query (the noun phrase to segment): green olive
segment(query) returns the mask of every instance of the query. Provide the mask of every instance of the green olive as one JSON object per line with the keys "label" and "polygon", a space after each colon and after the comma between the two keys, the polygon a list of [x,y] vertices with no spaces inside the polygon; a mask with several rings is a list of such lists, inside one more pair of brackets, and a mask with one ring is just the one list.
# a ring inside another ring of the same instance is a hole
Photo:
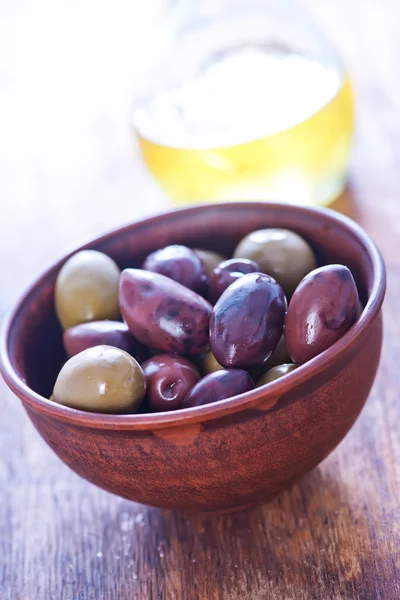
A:
{"label": "green olive", "polygon": [[55,306],[57,315],[64,329],[85,322],[107,319],[114,320],[120,318],[118,293],[120,270],[115,262],[105,254],[94,250],[85,250],[77,253],[67,260],[61,269],[56,280],[55,293]]}
{"label": "green olive", "polygon": [[214,269],[222,262],[226,260],[226,257],[216,252],[208,250],[200,249],[195,249],[196,254],[198,255],[204,265],[204,269],[208,277],[211,277]]}
{"label": "green olive", "polygon": [[257,384],[257,387],[268,384],[275,380],[280,378],[296,369],[299,366],[295,364],[282,364],[272,368],[262,375]]}
{"label": "green olive", "polygon": [[101,345],[84,350],[67,361],[62,368],[57,378],[52,397],[53,401],[66,406],[83,410],[106,413],[133,412],[138,408],[146,393],[146,378],[142,369],[135,359],[128,353],[116,347]]}
{"label": "green olive", "polygon": [[261,376],[274,367],[286,363],[290,363],[291,359],[287,349],[284,335],[283,333],[275,349],[272,353],[269,359],[260,367],[251,370],[250,373],[254,381],[258,381],[261,377]]}
{"label": "green olive", "polygon": [[270,357],[267,361],[265,365],[266,368],[269,369],[276,366],[290,361],[290,357],[288,352],[286,346],[284,335],[282,335],[275,349]]}
{"label": "green olive", "polygon": [[210,351],[202,357],[201,363],[200,367],[203,374],[205,375],[224,369],[216,359],[212,352]]}
{"label": "green olive", "polygon": [[252,260],[259,264],[261,272],[268,274],[281,284],[287,296],[291,296],[297,286],[306,274],[316,268],[317,264],[313,251],[307,242],[295,232],[288,230],[271,228],[252,232],[240,241],[234,253],[234,258],[244,258]]}

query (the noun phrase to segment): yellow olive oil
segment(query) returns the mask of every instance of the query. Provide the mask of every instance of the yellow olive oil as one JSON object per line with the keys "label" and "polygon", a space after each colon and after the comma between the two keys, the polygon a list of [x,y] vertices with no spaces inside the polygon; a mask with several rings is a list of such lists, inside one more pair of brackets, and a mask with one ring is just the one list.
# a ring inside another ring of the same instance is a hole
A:
{"label": "yellow olive oil", "polygon": [[344,186],[353,130],[353,107],[351,86],[337,65],[323,64],[312,58],[270,47],[252,46],[228,51],[206,64],[184,84],[167,86],[153,94],[142,95],[133,112],[133,124],[144,160],[158,182],[177,204],[199,201],[228,200],[275,200],[314,205],[327,205],[339,195]]}

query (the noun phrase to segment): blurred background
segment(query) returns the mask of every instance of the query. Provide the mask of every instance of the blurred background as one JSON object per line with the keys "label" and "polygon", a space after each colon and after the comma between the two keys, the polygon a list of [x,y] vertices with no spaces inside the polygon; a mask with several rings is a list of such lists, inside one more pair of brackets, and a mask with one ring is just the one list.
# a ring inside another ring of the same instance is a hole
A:
{"label": "blurred background", "polygon": [[[382,177],[382,168],[395,159],[388,145],[395,142],[397,127],[391,123],[389,136],[384,144],[376,127],[376,113],[380,110],[380,122],[385,128],[389,106],[400,101],[386,92],[395,76],[389,56],[398,45],[395,18],[392,24],[380,17],[396,7],[396,0],[336,0],[303,0],[295,4],[291,2],[221,0],[209,1],[153,0],[149,3],[130,0],[68,2],[17,0],[11,3],[1,2],[0,57],[0,173],[1,203],[0,270],[7,285],[0,297],[0,310],[5,311],[34,275],[67,251],[93,236],[133,220],[187,201],[265,198],[312,204],[329,204],[343,191],[351,153],[352,212],[357,204],[357,187],[363,187],[363,205],[372,209],[360,217],[373,223],[383,216],[377,205],[386,202],[386,211],[397,211],[397,202],[392,205],[387,177],[396,177],[394,170]],[[356,134],[353,144],[353,88],[355,100]],[[371,179],[374,187],[374,199],[368,193]],[[369,35],[354,35],[357,28]]]}

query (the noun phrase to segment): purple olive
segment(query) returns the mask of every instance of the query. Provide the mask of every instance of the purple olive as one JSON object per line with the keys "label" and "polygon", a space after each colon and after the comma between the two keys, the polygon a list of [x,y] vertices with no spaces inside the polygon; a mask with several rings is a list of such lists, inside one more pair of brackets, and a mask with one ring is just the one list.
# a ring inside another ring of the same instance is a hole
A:
{"label": "purple olive", "polygon": [[303,278],[292,296],[287,313],[285,328],[285,338],[288,351],[293,361],[299,364],[305,363],[328,348],[341,337],[356,321],[358,308],[358,293],[354,279],[349,269],[342,265],[326,265],[311,272]]}
{"label": "purple olive", "polygon": [[195,292],[176,282],[160,274],[138,269],[127,269],[122,272],[120,283],[120,305],[122,314],[130,330],[137,339],[147,346],[157,349],[162,352],[189,355],[195,355],[207,352],[209,348],[209,322],[212,310],[211,304]]}
{"label": "purple olive", "polygon": [[219,264],[213,271],[209,284],[209,294],[212,301],[216,302],[225,290],[236,280],[246,274],[260,271],[258,264],[254,261],[246,259],[229,259]]}
{"label": "purple olive", "polygon": [[210,340],[212,352],[219,363],[226,367],[251,368],[261,366],[269,357],[275,348],[282,334],[286,309],[286,300],[281,286],[272,278],[267,275],[259,273],[250,273],[241,277],[227,288],[215,305],[210,323]]}
{"label": "purple olive", "polygon": [[106,345],[119,348],[129,353],[140,363],[148,357],[148,350],[132,335],[126,324],[118,321],[104,320],[80,324],[72,327],[64,331],[63,336],[64,347],[69,358],[89,348],[100,345]]}
{"label": "purple olive", "polygon": [[192,389],[184,400],[183,408],[195,407],[211,403],[238,395],[254,389],[254,383],[247,371],[236,369],[225,369],[211,373],[200,380]]}
{"label": "purple olive", "polygon": [[154,252],[149,255],[144,262],[142,268],[149,271],[158,273],[168,277],[190,289],[202,295],[207,294],[208,284],[208,278],[202,261],[195,251],[185,246],[179,245],[171,245]]}
{"label": "purple olive", "polygon": [[199,373],[195,367],[189,360],[175,355],[159,354],[146,361],[142,366],[147,379],[147,396],[148,402],[152,410],[157,412],[174,410],[182,408],[183,402],[190,391],[200,378]]}

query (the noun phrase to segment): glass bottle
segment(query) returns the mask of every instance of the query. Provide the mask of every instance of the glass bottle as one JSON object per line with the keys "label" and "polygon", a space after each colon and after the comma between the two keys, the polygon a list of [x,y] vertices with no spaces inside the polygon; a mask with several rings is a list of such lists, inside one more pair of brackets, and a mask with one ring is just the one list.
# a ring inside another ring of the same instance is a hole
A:
{"label": "glass bottle", "polygon": [[241,200],[275,200],[314,205],[329,205],[344,188],[353,131],[353,108],[351,86],[345,70],[335,50],[308,15],[291,0],[194,0],[175,2],[164,25],[163,39],[172,40],[154,69],[140,80],[132,110],[132,123],[144,161],[164,189],[177,204],[202,201]]}

